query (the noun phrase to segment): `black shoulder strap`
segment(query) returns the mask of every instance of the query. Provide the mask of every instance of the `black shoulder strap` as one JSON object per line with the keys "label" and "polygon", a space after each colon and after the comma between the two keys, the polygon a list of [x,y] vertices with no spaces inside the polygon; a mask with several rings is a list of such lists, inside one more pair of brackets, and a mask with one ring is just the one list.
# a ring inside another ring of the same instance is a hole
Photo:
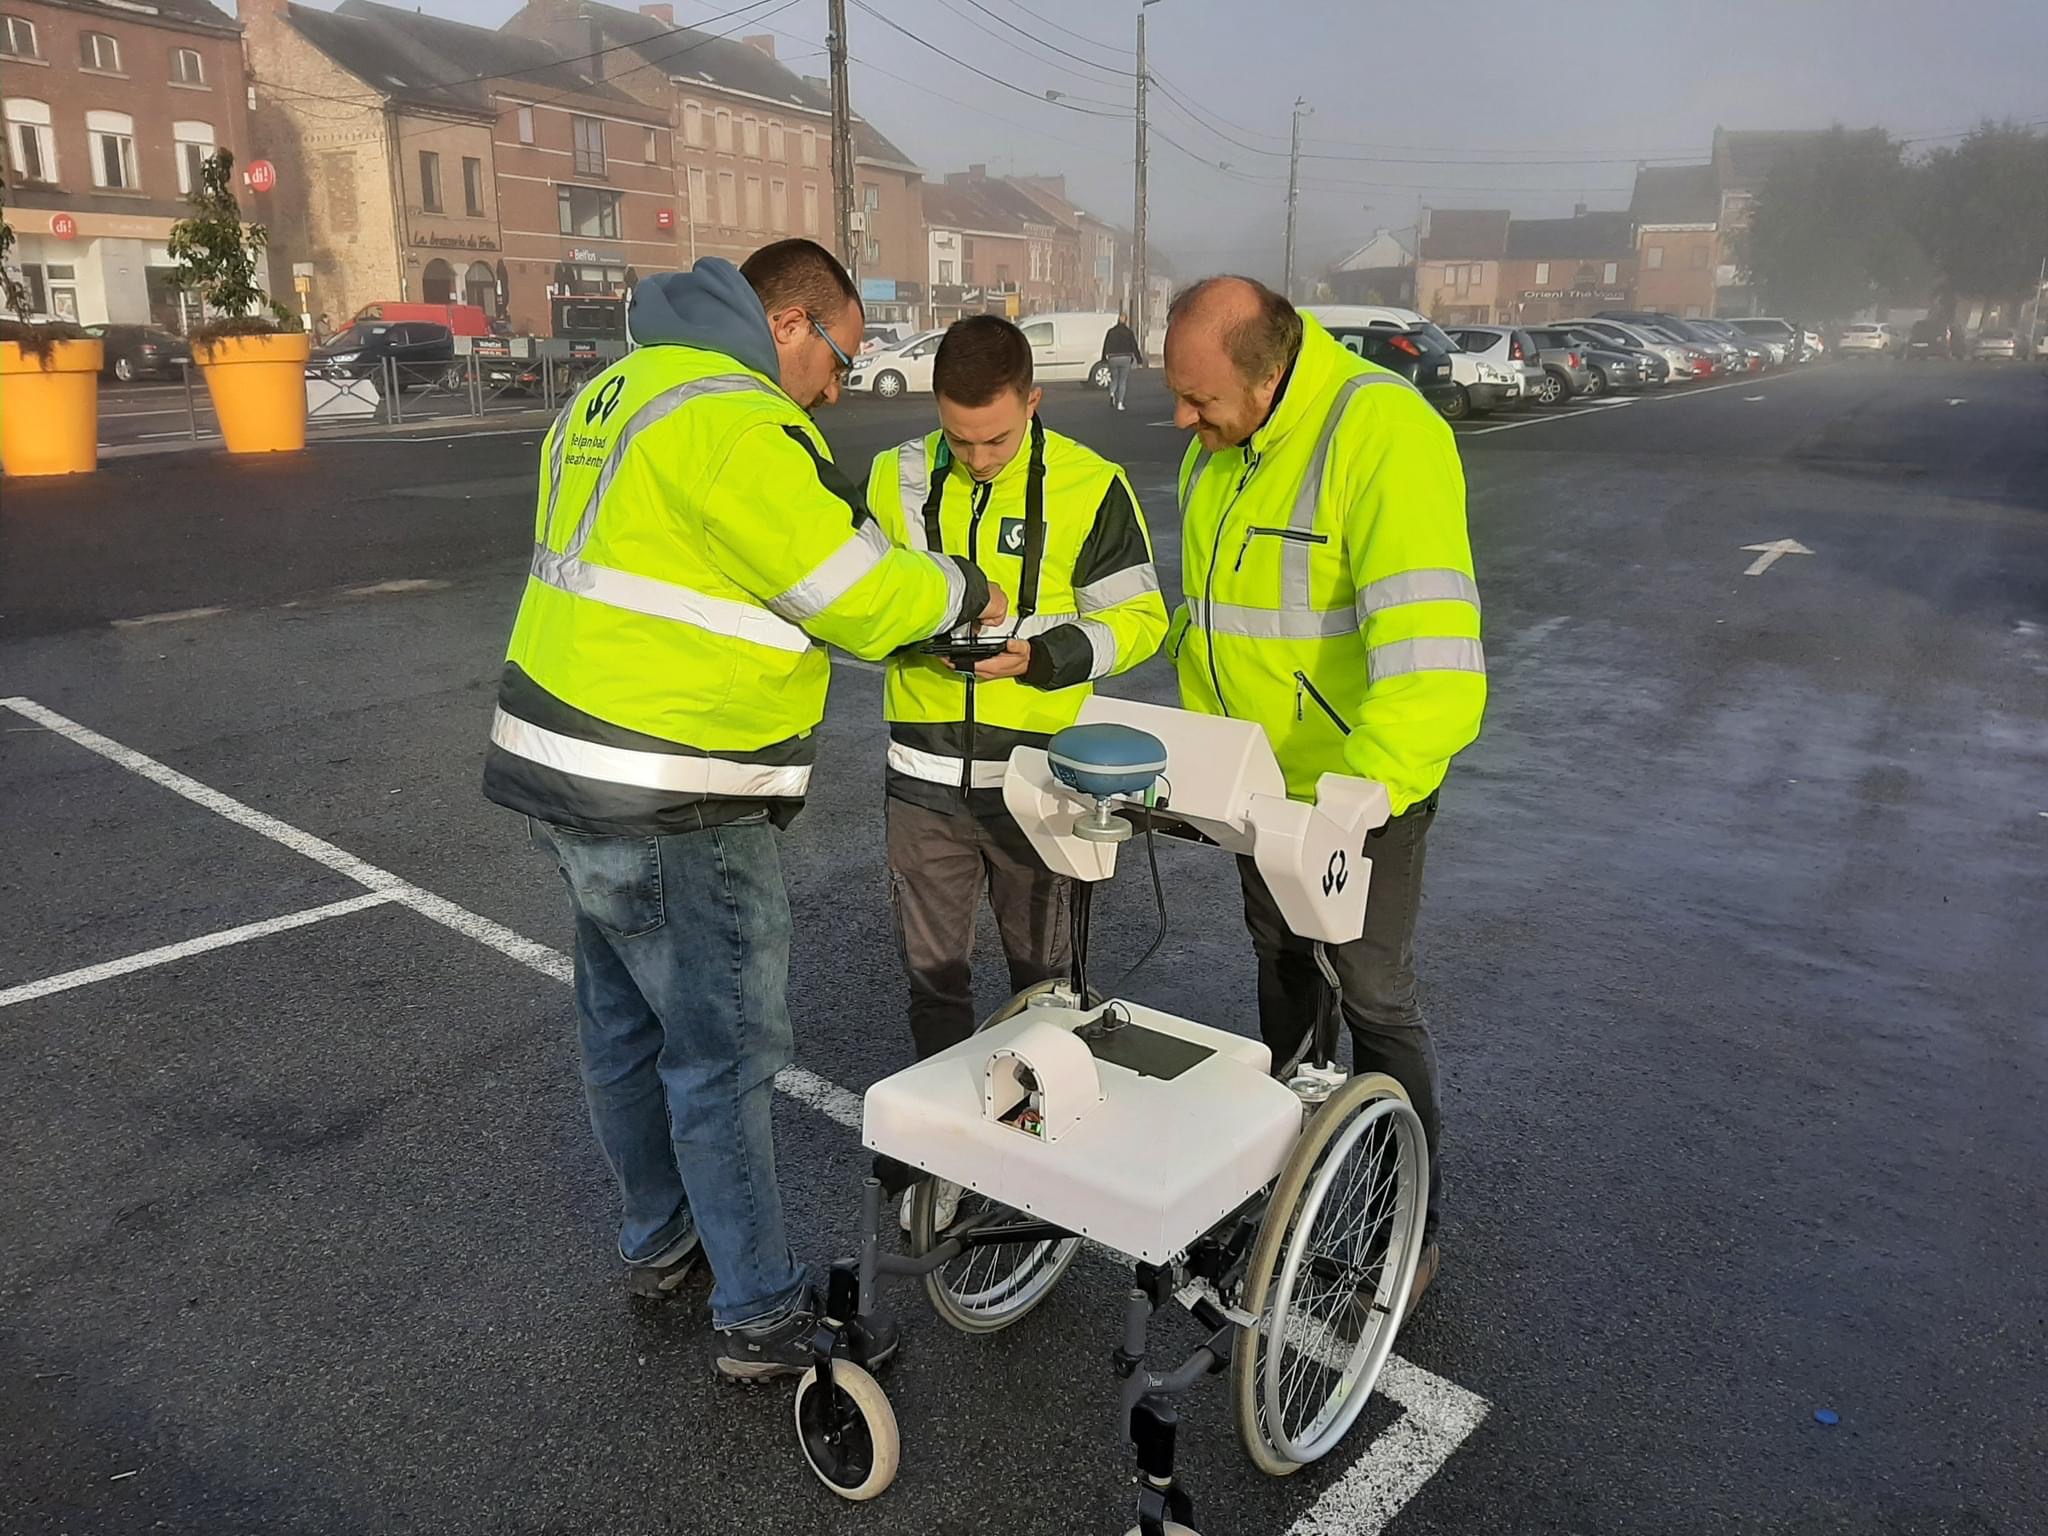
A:
{"label": "black shoulder strap", "polygon": [[1021,576],[1015,611],[1019,619],[1030,617],[1036,609],[1045,534],[1044,502],[1045,458],[1045,429],[1035,413],[1032,420],[1030,457],[1027,469],[1026,510]]}
{"label": "black shoulder strap", "polygon": [[927,549],[934,552],[943,551],[941,511],[946,481],[950,472],[952,457],[949,444],[942,431],[938,436],[938,445],[928,470],[928,493],[922,510]]}

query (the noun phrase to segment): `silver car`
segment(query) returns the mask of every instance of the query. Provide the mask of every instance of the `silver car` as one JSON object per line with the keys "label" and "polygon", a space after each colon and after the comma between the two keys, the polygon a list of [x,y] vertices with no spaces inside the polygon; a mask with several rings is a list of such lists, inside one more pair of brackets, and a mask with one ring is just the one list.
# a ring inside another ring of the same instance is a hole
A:
{"label": "silver car", "polygon": [[1704,355],[1678,341],[1626,322],[1597,319],[1575,319],[1556,322],[1552,324],[1604,337],[1624,347],[1642,349],[1653,353],[1665,360],[1667,371],[1664,382],[1673,385],[1692,382],[1699,374],[1699,361]]}

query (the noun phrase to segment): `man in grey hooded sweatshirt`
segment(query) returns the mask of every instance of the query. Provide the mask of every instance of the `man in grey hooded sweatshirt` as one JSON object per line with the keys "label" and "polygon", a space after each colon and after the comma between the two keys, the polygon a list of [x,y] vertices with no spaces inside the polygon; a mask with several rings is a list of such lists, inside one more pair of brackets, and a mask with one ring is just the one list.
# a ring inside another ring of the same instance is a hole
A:
{"label": "man in grey hooded sweatshirt", "polygon": [[791,927],[776,839],[803,803],[829,675],[825,643],[871,660],[967,623],[1000,621],[1007,600],[965,559],[893,548],[831,457],[809,411],[834,399],[862,335],[863,310],[845,269],[815,242],[791,239],[762,248],[739,269],[716,259],[640,282],[627,315],[638,349],[590,381],[568,405],[544,441],[534,554],[503,672],[484,776],[487,796],[528,816],[534,842],[555,859],[573,906],[581,1072],[592,1124],[622,1195],[620,1250],[634,1294],[671,1294],[703,1254],[710,1260],[721,1373],[744,1379],[798,1373],[809,1365],[815,1298],[786,1236],[772,1142],[772,1081],[793,1055],[785,992]]}

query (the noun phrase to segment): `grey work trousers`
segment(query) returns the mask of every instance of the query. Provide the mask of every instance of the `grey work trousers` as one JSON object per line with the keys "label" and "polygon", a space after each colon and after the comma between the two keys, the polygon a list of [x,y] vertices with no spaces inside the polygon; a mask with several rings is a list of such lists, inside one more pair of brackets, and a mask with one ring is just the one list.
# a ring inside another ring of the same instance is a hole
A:
{"label": "grey work trousers", "polygon": [[937,811],[890,796],[886,803],[886,846],[894,920],[910,989],[909,1018],[916,1056],[922,1060],[968,1037],[976,1027],[971,967],[980,899],[986,888],[1005,954],[1012,991],[1068,974],[1071,950],[1068,881],[1046,869],[1011,815]]}
{"label": "grey work trousers", "polygon": [[[1372,862],[1366,919],[1359,939],[1326,947],[1339,982],[1343,1020],[1352,1039],[1352,1072],[1386,1072],[1406,1089],[1424,1128],[1430,1163],[1427,1229],[1432,1240],[1438,1223],[1442,1184],[1436,1056],[1420,1002],[1413,962],[1415,926],[1421,900],[1427,833],[1436,813],[1435,795],[1367,835],[1365,853]],[[1312,943],[1290,932],[1251,858],[1239,858],[1245,916],[1258,961],[1258,998],[1261,1035],[1273,1053],[1276,1070],[1295,1054],[1327,1005],[1327,986],[1314,960]]]}

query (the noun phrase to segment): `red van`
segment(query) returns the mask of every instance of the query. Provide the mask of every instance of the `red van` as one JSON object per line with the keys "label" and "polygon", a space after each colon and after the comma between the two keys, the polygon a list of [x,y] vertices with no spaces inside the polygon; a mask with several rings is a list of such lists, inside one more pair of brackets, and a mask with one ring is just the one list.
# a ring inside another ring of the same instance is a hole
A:
{"label": "red van", "polygon": [[479,306],[455,303],[438,304],[393,301],[373,303],[365,306],[353,318],[352,325],[367,322],[423,322],[447,326],[454,336],[482,336],[491,334],[489,319],[484,309]]}

